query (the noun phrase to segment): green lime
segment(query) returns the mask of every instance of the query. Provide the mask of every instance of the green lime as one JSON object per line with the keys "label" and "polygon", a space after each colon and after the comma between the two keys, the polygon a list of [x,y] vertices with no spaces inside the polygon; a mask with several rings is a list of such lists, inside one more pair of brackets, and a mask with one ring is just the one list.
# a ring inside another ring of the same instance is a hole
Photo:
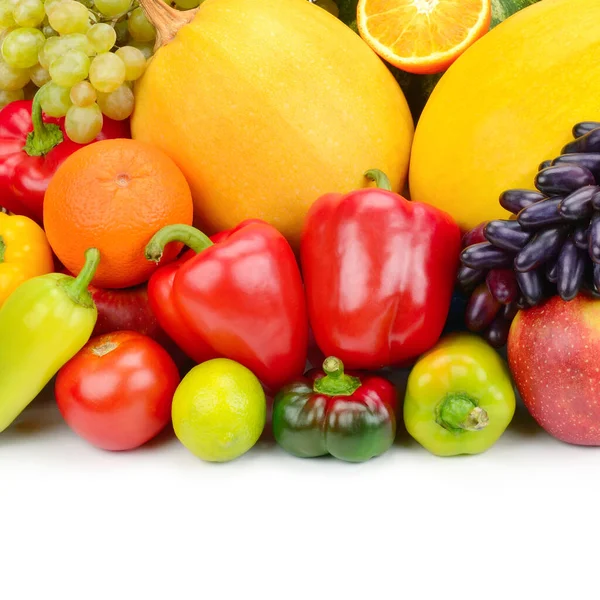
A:
{"label": "green lime", "polygon": [[227,359],[213,359],[196,366],[183,378],[174,395],[172,409],[172,420],[176,436],[189,451],[205,461],[224,462],[232,460],[242,455],[254,446],[264,429],[266,418],[266,401],[264,391],[259,381],[251,371],[237,362]]}

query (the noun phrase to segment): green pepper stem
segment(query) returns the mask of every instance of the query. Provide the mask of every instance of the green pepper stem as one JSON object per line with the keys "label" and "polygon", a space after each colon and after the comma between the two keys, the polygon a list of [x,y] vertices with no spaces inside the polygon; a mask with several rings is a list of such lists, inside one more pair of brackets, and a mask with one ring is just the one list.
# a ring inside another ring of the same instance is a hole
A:
{"label": "green pepper stem", "polygon": [[88,287],[94,276],[100,261],[100,251],[96,248],[90,248],[85,251],[85,264],[75,279],[71,277],[65,285],[65,290],[73,302],[84,305],[89,305],[88,295],[89,295]]}
{"label": "green pepper stem", "polygon": [[344,367],[342,361],[335,357],[330,356],[324,361],[322,366],[325,376],[316,380],[313,385],[313,390],[318,393],[329,396],[350,396],[362,385],[359,378],[348,375],[344,373]]}
{"label": "green pepper stem", "polygon": [[46,88],[49,84],[47,83],[38,90],[33,98],[31,117],[34,130],[27,135],[26,143],[23,149],[30,156],[43,156],[50,152],[54,147],[63,142],[63,135],[59,126],[51,123],[44,123],[42,113],[40,99]]}
{"label": "green pepper stem", "polygon": [[184,244],[193,250],[198,253],[214,244],[207,235],[193,227],[185,224],[172,224],[164,227],[154,234],[148,243],[145,249],[145,255],[146,259],[152,262],[158,263],[162,257],[166,245],[171,242],[179,242]]}
{"label": "green pepper stem", "polygon": [[4,258],[6,247],[6,245],[4,241],[2,236],[0,236],[0,264],[4,262]]}
{"label": "green pepper stem", "polygon": [[436,421],[439,425],[452,432],[469,431],[478,431],[483,429],[488,425],[489,419],[487,412],[482,408],[478,406],[476,400],[469,395],[463,392],[448,393],[436,409]]}
{"label": "green pepper stem", "polygon": [[377,169],[370,169],[365,172],[364,175],[366,178],[371,180],[375,182],[377,187],[387,191],[392,191],[391,184],[386,174],[381,171]]}

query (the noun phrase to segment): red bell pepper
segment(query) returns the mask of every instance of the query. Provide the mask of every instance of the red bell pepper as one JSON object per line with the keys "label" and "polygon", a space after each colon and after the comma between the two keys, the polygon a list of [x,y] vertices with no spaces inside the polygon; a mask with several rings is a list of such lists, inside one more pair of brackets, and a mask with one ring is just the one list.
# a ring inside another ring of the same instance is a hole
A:
{"label": "red bell pepper", "polygon": [[252,371],[268,389],[275,390],[291,379],[303,373],[306,364],[308,331],[306,306],[300,273],[293,251],[285,239],[274,227],[260,220],[243,221],[237,228],[215,235],[212,240],[196,229],[185,225],[168,225],[154,235],[146,249],[147,260],[158,262],[167,243],[178,241],[190,247],[195,255],[187,253],[176,263],[161,267],[151,277],[148,288],[151,306],[160,324],[179,346],[199,362],[214,357],[226,357],[241,363]]}
{"label": "red bell pepper", "polygon": [[[42,117],[38,91],[33,101],[27,100],[12,102],[0,111],[0,205],[12,213],[27,216],[42,225],[44,195],[51,177],[63,161],[82,146],[72,141],[67,137],[64,127],[64,119]],[[104,117],[102,132],[91,143],[105,139],[121,137],[130,137],[128,121],[115,121]]]}
{"label": "red bell pepper", "polygon": [[372,170],[365,173],[366,178],[375,180],[379,188],[369,187],[346,194],[330,194],[320,197],[308,212],[301,238],[301,259],[310,321],[317,344],[326,355],[336,356],[351,369],[373,369],[404,364],[431,348],[440,336],[448,313],[459,260],[461,237],[459,227],[448,214],[426,204],[407,200],[400,195],[390,191],[389,181],[381,171]]}

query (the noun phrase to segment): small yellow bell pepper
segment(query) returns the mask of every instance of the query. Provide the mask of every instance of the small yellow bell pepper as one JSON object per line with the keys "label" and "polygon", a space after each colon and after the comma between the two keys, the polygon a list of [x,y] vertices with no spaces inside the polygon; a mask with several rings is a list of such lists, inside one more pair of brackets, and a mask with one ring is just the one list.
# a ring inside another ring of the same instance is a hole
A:
{"label": "small yellow bell pepper", "polygon": [[25,216],[11,215],[0,212],[0,307],[18,286],[27,280],[34,277],[51,273],[54,269],[53,253],[44,231],[37,223]]}
{"label": "small yellow bell pepper", "polygon": [[419,359],[409,375],[404,404],[404,420],[408,432],[416,441],[433,454],[440,456],[481,453],[495,444],[512,420],[515,410],[515,394],[510,374],[506,363],[496,351],[481,338],[469,333],[455,333],[444,337],[428,352]]}

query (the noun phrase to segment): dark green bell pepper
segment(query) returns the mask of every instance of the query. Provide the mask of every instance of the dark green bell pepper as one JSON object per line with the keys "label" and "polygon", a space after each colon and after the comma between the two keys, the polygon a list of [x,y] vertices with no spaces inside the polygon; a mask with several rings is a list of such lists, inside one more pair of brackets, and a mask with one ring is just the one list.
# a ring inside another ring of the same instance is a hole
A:
{"label": "dark green bell pepper", "polygon": [[392,383],[382,377],[370,376],[361,377],[344,373],[343,363],[335,357],[328,357],[323,364],[323,370],[315,370],[282,388],[274,398],[272,423],[275,440],[287,452],[298,457],[315,457],[329,454],[339,459],[350,462],[362,462],[382,454],[388,450],[394,441],[396,430],[395,408],[396,404],[396,391]]}

